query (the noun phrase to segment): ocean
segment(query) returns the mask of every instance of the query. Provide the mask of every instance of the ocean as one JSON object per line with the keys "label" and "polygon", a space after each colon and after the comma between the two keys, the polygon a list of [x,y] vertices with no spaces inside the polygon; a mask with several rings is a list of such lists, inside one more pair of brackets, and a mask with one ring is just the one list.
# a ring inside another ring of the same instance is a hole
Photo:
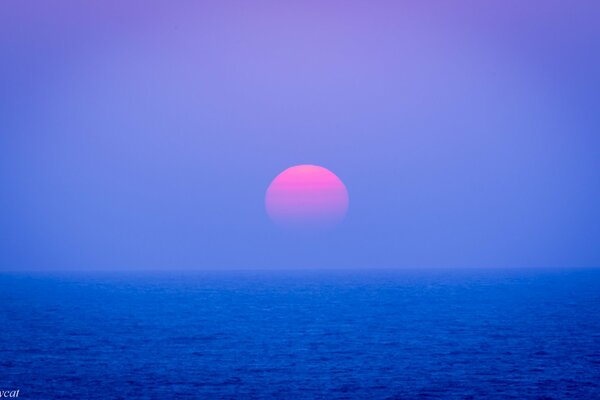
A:
{"label": "ocean", "polygon": [[0,273],[0,391],[18,390],[19,398],[48,399],[446,399],[600,399],[600,270],[468,270],[261,271],[121,273]]}

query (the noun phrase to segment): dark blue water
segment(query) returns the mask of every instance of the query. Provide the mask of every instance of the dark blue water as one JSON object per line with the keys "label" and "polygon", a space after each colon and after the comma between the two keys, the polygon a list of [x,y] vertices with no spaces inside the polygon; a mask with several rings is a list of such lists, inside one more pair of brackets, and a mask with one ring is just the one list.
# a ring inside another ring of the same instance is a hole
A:
{"label": "dark blue water", "polygon": [[20,398],[133,399],[171,398],[394,399],[413,398],[600,399],[600,270],[587,271],[331,272],[245,272],[174,274],[0,275],[0,390],[19,389]]}

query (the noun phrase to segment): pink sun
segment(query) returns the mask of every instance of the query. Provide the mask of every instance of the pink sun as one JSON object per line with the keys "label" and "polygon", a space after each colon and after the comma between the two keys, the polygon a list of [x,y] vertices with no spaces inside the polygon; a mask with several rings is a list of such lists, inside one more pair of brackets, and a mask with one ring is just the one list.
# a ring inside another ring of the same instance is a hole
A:
{"label": "pink sun", "polygon": [[348,210],[349,201],[347,189],[341,180],[333,173],[326,168],[314,165],[298,165],[287,169],[278,175],[271,183],[267,190],[265,200],[267,213],[274,222],[282,226],[296,228],[318,228],[334,226],[343,220]]}

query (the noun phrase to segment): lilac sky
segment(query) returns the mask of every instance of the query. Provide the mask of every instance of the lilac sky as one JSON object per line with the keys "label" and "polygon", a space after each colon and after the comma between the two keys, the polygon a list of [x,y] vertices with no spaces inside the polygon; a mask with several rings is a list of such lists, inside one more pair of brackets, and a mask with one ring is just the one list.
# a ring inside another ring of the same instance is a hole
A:
{"label": "lilac sky", "polygon": [[[600,4],[596,1],[404,1],[82,2],[9,1],[0,3],[0,270],[61,269],[134,269],[460,267],[600,267]],[[271,180],[285,168],[299,164],[323,165],[345,182],[352,202],[346,220],[333,231],[298,235],[277,228],[264,212],[264,194]]]}

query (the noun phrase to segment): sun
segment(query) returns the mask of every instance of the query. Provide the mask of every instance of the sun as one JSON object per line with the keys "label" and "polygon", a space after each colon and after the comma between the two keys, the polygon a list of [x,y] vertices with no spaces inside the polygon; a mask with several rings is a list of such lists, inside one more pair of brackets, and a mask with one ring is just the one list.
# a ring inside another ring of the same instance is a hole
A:
{"label": "sun", "polygon": [[328,228],[338,225],[346,216],[349,205],[349,198],[347,189],[343,182],[332,172],[326,168],[320,166],[307,164],[290,167],[279,174],[271,183],[266,191],[265,200],[266,211],[273,222],[280,226],[291,228]]}

